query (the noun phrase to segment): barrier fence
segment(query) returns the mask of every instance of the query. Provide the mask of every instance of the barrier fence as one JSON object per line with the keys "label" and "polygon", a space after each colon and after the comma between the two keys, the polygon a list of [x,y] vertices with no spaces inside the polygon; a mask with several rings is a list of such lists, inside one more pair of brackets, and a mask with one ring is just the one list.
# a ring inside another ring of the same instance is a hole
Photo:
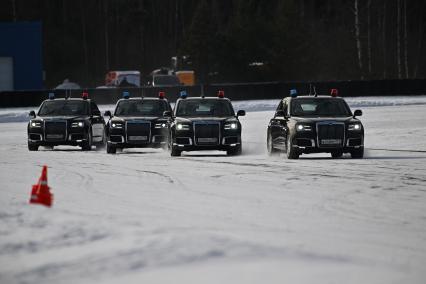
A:
{"label": "barrier fence", "polygon": [[288,95],[290,89],[296,89],[300,95],[307,94],[314,91],[314,87],[318,95],[325,95],[329,94],[331,89],[336,88],[339,92],[339,96],[346,97],[369,96],[394,96],[417,95],[426,95],[426,79],[408,79],[404,80],[386,80],[364,81],[310,82],[273,82],[253,83],[221,84],[186,86],[160,87],[122,88],[110,88],[67,90],[7,91],[0,92],[0,108],[13,107],[20,107],[39,106],[41,102],[47,98],[49,93],[54,92],[56,97],[65,97],[67,91],[71,97],[79,97],[83,91],[87,91],[90,98],[94,99],[98,104],[115,104],[117,100],[121,98],[123,91],[129,91],[131,97],[140,96],[152,97],[157,96],[159,91],[164,91],[169,101],[174,102],[178,97],[180,91],[185,90],[189,96],[199,96],[203,94],[206,96],[215,96],[219,90],[223,90],[226,97],[232,100],[280,99]]}

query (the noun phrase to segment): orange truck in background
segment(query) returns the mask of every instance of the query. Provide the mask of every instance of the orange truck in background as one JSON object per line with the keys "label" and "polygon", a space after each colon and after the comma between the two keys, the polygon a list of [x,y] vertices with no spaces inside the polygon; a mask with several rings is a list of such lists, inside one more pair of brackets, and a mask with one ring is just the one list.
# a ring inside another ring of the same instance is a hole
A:
{"label": "orange truck in background", "polygon": [[176,71],[175,74],[178,78],[180,82],[184,85],[189,86],[193,86],[195,83],[195,75],[194,71]]}

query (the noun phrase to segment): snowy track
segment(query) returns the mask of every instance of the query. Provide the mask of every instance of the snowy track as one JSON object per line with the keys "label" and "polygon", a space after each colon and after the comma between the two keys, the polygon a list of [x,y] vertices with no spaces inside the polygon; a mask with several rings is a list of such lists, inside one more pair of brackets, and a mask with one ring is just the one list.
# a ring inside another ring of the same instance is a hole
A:
{"label": "snowy track", "polygon": [[[227,157],[221,152],[190,153],[174,159],[161,150],[141,149],[126,150],[116,155],[107,155],[104,151],[82,152],[72,147],[59,147],[53,151],[28,152],[26,148],[26,122],[0,123],[0,183],[0,283],[153,283],[425,283],[426,247],[426,116],[424,100],[417,98],[398,101],[383,99],[369,104],[375,107],[363,107],[364,115],[362,119],[366,129],[366,159],[353,160],[346,156],[341,159],[332,159],[326,154],[304,155],[298,160],[287,160],[283,155],[267,156],[265,143],[266,127],[276,102],[266,101],[257,104],[240,102],[240,106],[263,111],[249,112],[243,119],[243,156]],[[54,205],[51,209],[27,204],[31,186],[37,181],[43,164],[49,165],[49,183],[54,193]],[[365,100],[352,98],[351,105],[366,105]]]}

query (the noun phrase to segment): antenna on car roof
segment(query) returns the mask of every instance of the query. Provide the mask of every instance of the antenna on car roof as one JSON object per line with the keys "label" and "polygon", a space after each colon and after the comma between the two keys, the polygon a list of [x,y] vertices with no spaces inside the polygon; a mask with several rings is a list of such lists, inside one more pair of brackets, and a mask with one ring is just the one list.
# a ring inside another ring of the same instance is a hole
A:
{"label": "antenna on car roof", "polygon": [[318,96],[316,91],[316,87],[314,86],[313,85],[314,92],[314,96],[317,97]]}
{"label": "antenna on car roof", "polygon": [[204,85],[202,84],[200,85],[201,89],[201,98],[205,98],[204,89]]}
{"label": "antenna on car roof", "polygon": [[71,96],[71,90],[70,89],[66,89],[65,92],[65,99],[69,99]]}

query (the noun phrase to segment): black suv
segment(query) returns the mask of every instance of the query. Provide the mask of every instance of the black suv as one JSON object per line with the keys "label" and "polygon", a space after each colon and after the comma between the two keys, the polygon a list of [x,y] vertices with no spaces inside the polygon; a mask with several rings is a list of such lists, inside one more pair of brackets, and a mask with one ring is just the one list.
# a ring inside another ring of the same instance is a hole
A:
{"label": "black suv", "polygon": [[173,113],[170,112],[164,113],[171,118],[170,132],[168,146],[171,152],[171,156],[180,156],[182,151],[213,150],[220,150],[227,151],[227,155],[237,155],[241,153],[242,146],[241,141],[241,125],[237,117],[245,115],[245,111],[239,110],[236,115],[229,99],[223,97],[223,92],[220,92],[218,97],[201,97],[181,98],[177,100]]}
{"label": "black suv", "polygon": [[355,117],[363,115],[361,110],[355,110],[354,115],[343,98],[332,96],[303,96],[297,97],[293,92],[293,97],[286,97],[279,103],[274,116],[270,121],[267,131],[267,147],[269,154],[280,150],[285,151],[289,159],[296,159],[303,153],[330,153],[333,158],[341,157],[345,153],[350,153],[352,158],[362,158],[364,153],[364,129],[362,123]]}
{"label": "black suv", "polygon": [[95,102],[89,99],[87,93],[83,93],[83,98],[63,98],[57,99],[51,94],[49,99],[42,102],[37,114],[33,111],[30,112],[31,119],[28,124],[28,149],[31,151],[37,151],[40,146],[49,146],[66,145],[79,146],[86,151],[91,150],[92,145],[103,146],[105,143],[104,134],[105,122]]}
{"label": "black suv", "polygon": [[124,94],[124,99],[121,99],[117,102],[113,117],[110,111],[106,111],[104,115],[110,117],[106,127],[107,143],[107,153],[116,153],[116,149],[131,148],[140,148],[147,147],[158,148],[167,145],[168,127],[169,127],[168,118],[162,117],[165,111],[171,111],[171,107],[169,103],[164,97],[164,93],[160,92],[159,98],[137,97],[139,98],[129,98],[128,94]]}

